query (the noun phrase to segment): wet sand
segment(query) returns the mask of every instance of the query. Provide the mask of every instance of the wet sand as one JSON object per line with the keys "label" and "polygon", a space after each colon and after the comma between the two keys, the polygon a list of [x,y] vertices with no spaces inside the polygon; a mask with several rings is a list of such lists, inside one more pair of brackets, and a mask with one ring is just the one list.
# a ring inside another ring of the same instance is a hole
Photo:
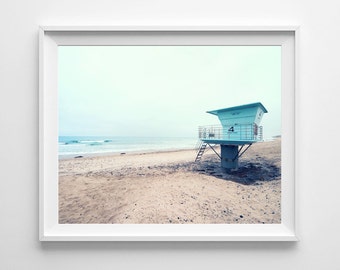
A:
{"label": "wet sand", "polygon": [[240,158],[238,170],[231,172],[224,171],[220,166],[220,160],[211,149],[204,154],[200,162],[194,163],[196,150],[188,150],[152,153],[131,153],[90,157],[84,157],[59,160],[59,223],[94,224],[98,223],[119,224],[215,224],[219,223],[230,224],[266,224],[281,223],[281,141],[279,138],[273,141],[257,143],[251,146],[247,152]]}

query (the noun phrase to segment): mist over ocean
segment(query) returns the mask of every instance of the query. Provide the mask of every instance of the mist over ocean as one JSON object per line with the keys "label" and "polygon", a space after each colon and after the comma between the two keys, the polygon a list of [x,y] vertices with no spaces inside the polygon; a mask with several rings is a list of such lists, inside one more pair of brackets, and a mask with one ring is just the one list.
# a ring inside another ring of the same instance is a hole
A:
{"label": "mist over ocean", "polygon": [[126,137],[104,136],[59,136],[58,146],[59,150],[59,156],[64,156],[96,154],[118,153],[137,152],[141,152],[164,151],[168,150],[191,149],[195,148],[198,138],[178,137]]}

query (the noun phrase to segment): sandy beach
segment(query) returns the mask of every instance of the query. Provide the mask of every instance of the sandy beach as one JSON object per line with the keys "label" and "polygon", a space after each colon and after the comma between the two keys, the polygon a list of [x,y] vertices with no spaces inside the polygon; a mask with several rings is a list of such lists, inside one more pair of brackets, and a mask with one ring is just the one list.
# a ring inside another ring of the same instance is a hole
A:
{"label": "sandy beach", "polygon": [[236,223],[255,224],[266,224],[281,223],[281,140],[278,138],[273,141],[256,143],[240,158],[238,171],[227,173],[221,169],[219,157],[210,150],[206,152],[200,162],[194,163],[196,151],[190,150],[150,153],[130,153],[100,156],[72,158],[59,160],[59,223],[69,223],[92,224],[96,223],[123,224],[167,224],[171,223],[190,224],[232,224]]}

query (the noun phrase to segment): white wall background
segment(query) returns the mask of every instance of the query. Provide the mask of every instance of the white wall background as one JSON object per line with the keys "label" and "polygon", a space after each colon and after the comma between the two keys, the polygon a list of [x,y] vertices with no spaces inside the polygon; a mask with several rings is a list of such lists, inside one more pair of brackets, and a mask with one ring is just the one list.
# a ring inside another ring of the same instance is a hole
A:
{"label": "white wall background", "polygon": [[[66,1],[36,0],[2,0],[0,7],[0,143],[0,269],[179,269],[340,269],[340,228],[339,206],[340,202],[339,156],[340,148],[336,143],[340,133],[338,116],[340,81],[339,63],[340,59],[340,2],[335,0],[315,1],[306,0],[296,1],[248,0],[238,1],[216,0],[166,0],[162,1],[150,0],[70,0]],[[238,25],[301,25],[299,54],[297,105],[297,149],[298,217],[300,242],[294,243],[114,243],[39,243],[38,238],[38,25],[110,25],[117,24],[150,25],[155,23],[164,25],[209,24]]]}

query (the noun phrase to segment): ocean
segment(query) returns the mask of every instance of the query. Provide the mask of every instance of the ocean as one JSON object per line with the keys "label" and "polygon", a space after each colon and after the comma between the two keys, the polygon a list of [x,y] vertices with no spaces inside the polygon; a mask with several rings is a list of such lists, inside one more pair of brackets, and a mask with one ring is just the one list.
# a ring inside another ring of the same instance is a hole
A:
{"label": "ocean", "polygon": [[127,137],[93,136],[59,136],[59,140],[58,144],[59,150],[59,156],[63,156],[96,155],[113,153],[144,152],[165,151],[169,150],[192,149],[197,145],[198,138],[193,138],[155,137]]}

